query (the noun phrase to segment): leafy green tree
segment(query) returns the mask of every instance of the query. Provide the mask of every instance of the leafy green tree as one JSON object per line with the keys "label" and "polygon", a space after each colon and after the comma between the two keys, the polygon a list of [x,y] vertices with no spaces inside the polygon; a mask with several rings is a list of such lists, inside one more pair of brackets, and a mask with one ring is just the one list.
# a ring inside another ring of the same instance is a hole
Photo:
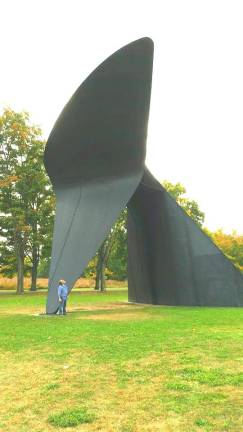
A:
{"label": "leafy green tree", "polygon": [[40,258],[45,249],[49,247],[54,215],[54,197],[43,164],[43,158],[44,142],[41,138],[41,130],[37,127],[30,124],[28,112],[17,113],[10,109],[5,109],[0,119],[0,237],[0,255],[1,273],[9,275],[17,271],[17,292],[22,293],[24,289],[24,271],[30,270],[32,278],[31,290],[36,290],[37,269]]}
{"label": "leafy green tree", "polygon": [[[127,236],[126,221],[127,214],[127,210],[125,208],[112,228],[108,236],[102,244],[97,253],[96,262],[96,277],[95,290],[105,291],[106,274],[112,277],[117,278],[117,273],[119,273],[119,269],[123,266],[123,273],[126,272],[127,250],[126,240]],[[114,262],[116,266],[115,273],[114,270]]]}
{"label": "leafy green tree", "polygon": [[29,152],[24,170],[23,179],[23,184],[26,184],[23,188],[23,194],[27,196],[29,204],[26,213],[26,220],[29,227],[30,226],[26,253],[30,260],[31,264],[31,290],[36,290],[37,271],[41,256],[43,259],[50,257],[51,251],[52,232],[53,228],[55,199],[48,179],[43,166],[43,151],[44,149],[43,142],[40,146],[33,143]]}
{"label": "leafy green tree", "polygon": [[115,225],[113,244],[110,252],[108,261],[107,265],[108,269],[108,274],[113,278],[118,280],[122,280],[126,279],[127,275],[127,257],[128,253],[127,248],[127,208],[121,214]]}
{"label": "leafy green tree", "polygon": [[224,233],[222,229],[220,229],[214,232],[210,232],[207,228],[205,231],[207,234],[219,248],[232,262],[239,270],[243,272],[243,236],[238,234],[234,231],[230,234]]}
{"label": "leafy green tree", "polygon": [[186,193],[186,190],[184,186],[180,183],[178,183],[174,184],[166,180],[165,179],[162,183],[162,185],[178,203],[180,197]]}
{"label": "leafy green tree", "polygon": [[96,269],[95,286],[95,290],[104,291],[106,290],[106,277],[105,272],[109,255],[112,245],[112,232],[110,232],[109,236],[106,238],[100,247],[97,253],[96,262]]}
{"label": "leafy green tree", "polygon": [[162,182],[163,186],[176,201],[197,224],[198,224],[201,228],[204,222],[205,216],[205,215],[200,209],[198,203],[194,200],[192,200],[184,196],[186,194],[186,190],[184,186],[180,183],[178,183],[174,184],[166,180]]}

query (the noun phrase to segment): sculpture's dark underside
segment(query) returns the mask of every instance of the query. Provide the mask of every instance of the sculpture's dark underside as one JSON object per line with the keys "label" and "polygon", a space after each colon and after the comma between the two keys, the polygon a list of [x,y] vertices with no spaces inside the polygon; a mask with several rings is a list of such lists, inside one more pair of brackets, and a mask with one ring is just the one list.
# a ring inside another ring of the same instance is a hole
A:
{"label": "sculpture's dark underside", "polygon": [[128,45],[118,51],[101,64],[84,82],[77,90],[60,115],[49,137],[45,152],[45,166],[53,185],[57,200],[47,307],[47,313],[55,313],[58,305],[57,285],[60,278],[65,278],[69,287],[72,287],[105,238],[124,207],[128,206],[128,275],[129,301],[153,304],[182,305],[243,306],[243,277],[212,242],[176,203],[159,183],[154,179],[145,166],[146,140],[152,76],[153,44],[149,38],[143,38]]}

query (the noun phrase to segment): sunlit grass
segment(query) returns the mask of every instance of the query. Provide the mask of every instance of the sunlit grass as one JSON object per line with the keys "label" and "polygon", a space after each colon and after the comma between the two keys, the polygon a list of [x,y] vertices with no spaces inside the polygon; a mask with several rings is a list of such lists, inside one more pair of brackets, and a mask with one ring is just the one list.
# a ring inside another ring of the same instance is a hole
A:
{"label": "sunlit grass", "polygon": [[[127,304],[127,290],[112,290],[106,294],[94,293],[72,293],[69,303],[69,314],[65,317],[37,315],[44,310],[45,298],[43,294],[18,296],[12,295],[0,295],[0,384],[1,388],[0,427],[5,431],[28,432],[32,430],[39,432],[60,430],[64,427],[71,427],[76,431],[137,432],[176,431],[180,432],[213,431],[240,431],[243,422],[241,405],[243,361],[242,354],[243,310],[239,308],[153,307]],[[86,417],[91,416],[93,422],[81,424]]]}

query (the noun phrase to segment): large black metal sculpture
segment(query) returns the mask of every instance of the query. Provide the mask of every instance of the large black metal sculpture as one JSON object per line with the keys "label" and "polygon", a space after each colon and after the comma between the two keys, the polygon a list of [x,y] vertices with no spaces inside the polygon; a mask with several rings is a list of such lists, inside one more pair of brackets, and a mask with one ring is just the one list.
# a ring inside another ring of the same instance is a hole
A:
{"label": "large black metal sculpture", "polygon": [[243,305],[243,279],[241,275],[211,241],[183,211],[144,166],[152,75],[153,43],[149,38],[143,38],[122,48],[100,65],[82,84],[65,107],[54,126],[47,143],[45,153],[45,166],[53,185],[57,200],[47,307],[47,313],[55,313],[58,305],[57,286],[59,278],[65,278],[69,287],[73,285],[108,233],[111,227],[124,207],[128,204],[128,238],[129,260],[128,267],[129,301],[154,304],[238,306]]}

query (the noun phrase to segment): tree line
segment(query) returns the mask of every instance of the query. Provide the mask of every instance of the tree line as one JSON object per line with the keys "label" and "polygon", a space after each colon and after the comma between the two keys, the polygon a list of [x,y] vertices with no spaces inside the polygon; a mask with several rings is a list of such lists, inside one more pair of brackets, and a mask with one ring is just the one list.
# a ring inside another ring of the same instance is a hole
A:
{"label": "tree line", "polygon": [[[9,277],[17,276],[17,293],[21,294],[24,290],[24,276],[31,275],[31,290],[36,291],[37,276],[47,277],[50,263],[51,246],[55,209],[55,196],[43,164],[43,156],[45,144],[40,128],[33,125],[27,112],[17,112],[7,107],[0,117],[0,274]],[[127,256],[127,212],[125,208],[107,237],[85,270],[82,276],[95,278],[95,290],[105,290],[105,283],[107,278],[125,280],[127,276],[126,270]],[[209,236],[239,269],[243,271],[243,237],[235,232],[229,235],[220,230],[211,234],[210,230],[204,229]],[[199,226],[203,227],[205,215],[200,209],[197,202],[186,197],[186,190],[180,183],[174,184],[164,180],[163,185],[176,201]]]}

